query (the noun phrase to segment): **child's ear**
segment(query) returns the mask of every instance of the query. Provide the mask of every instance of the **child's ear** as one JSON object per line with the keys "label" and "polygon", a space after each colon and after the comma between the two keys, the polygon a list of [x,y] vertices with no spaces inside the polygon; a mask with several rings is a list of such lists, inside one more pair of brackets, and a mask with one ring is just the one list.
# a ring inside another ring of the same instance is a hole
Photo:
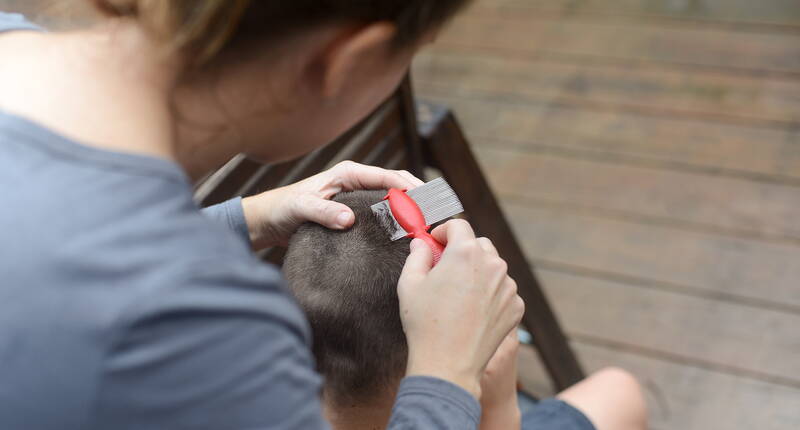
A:
{"label": "child's ear", "polygon": [[321,93],[323,97],[332,99],[341,95],[352,79],[358,79],[363,73],[380,73],[379,66],[387,61],[391,52],[391,46],[397,31],[395,25],[387,22],[376,22],[345,33],[332,43],[324,55],[321,73]]}

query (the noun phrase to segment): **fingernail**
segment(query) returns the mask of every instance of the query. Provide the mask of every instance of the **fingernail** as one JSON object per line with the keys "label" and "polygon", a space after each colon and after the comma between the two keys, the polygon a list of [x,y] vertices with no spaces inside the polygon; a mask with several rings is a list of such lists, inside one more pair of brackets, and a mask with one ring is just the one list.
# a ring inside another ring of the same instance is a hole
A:
{"label": "fingernail", "polygon": [[422,240],[414,238],[410,243],[410,249],[412,253],[415,249],[416,249],[422,244]]}
{"label": "fingernail", "polygon": [[337,217],[337,222],[339,226],[343,228],[349,226],[350,224],[351,219],[352,215],[348,212],[341,212]]}

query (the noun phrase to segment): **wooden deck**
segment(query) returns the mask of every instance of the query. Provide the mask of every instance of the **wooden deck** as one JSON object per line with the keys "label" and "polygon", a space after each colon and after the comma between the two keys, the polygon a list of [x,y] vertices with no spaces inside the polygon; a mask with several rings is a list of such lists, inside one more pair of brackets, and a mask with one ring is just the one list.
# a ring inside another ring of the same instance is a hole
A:
{"label": "wooden deck", "polygon": [[[488,176],[541,278],[579,357],[588,370],[616,364],[633,371],[646,385],[653,429],[800,429],[800,75],[800,4],[793,0],[479,0],[417,59],[413,69],[417,96],[451,106],[464,126]],[[541,396],[552,393],[530,350],[525,352],[525,383]]]}

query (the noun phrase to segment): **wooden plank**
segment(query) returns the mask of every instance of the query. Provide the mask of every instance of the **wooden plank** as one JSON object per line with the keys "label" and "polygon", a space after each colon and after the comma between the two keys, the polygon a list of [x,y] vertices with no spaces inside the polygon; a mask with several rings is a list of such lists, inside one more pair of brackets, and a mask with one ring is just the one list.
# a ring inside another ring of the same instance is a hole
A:
{"label": "wooden plank", "polygon": [[719,299],[788,312],[800,313],[800,291],[797,287],[800,276],[800,248],[794,245],[762,242],[660,225],[646,224],[597,216],[590,211],[583,213],[549,207],[530,207],[526,204],[513,203],[505,199],[504,208],[527,255],[537,266],[563,265],[623,277],[638,278],[659,288],[672,289]]}
{"label": "wooden plank", "polygon": [[604,65],[580,65],[515,58],[467,49],[453,49],[441,48],[427,51],[414,62],[414,76],[418,86],[434,84],[451,95],[465,98],[488,95],[499,99],[549,101],[577,104],[589,104],[610,110],[647,111],[652,115],[701,117],[706,120],[780,127],[796,127],[800,122],[800,85],[794,82],[745,76],[732,76],[706,71],[689,73],[685,70],[647,68],[634,69]]}
{"label": "wooden plank", "polygon": [[476,9],[485,8],[510,9],[517,13],[522,11],[559,13],[568,16],[583,14],[618,14],[640,16],[655,16],[712,21],[728,21],[754,23],[800,24],[800,8],[795,0],[705,0],[701,1],[693,0],[674,1],[650,0],[541,0],[534,1],[525,0],[481,0],[476,2]]}
{"label": "wooden plank", "polygon": [[563,323],[569,337],[590,338],[628,345],[664,355],[684,358],[688,362],[698,362],[705,366],[800,389],[800,315],[660,290],[546,270],[538,270],[543,285]]}
{"label": "wooden plank", "polygon": [[477,153],[494,189],[500,190],[502,194],[542,201],[563,206],[567,205],[590,211],[595,209],[622,214],[645,215],[661,220],[696,223],[698,228],[718,228],[731,229],[728,233],[776,240],[787,239],[800,246],[800,189],[794,186],[760,183],[740,179],[577,159],[565,158],[548,154],[527,153],[514,149],[478,146]]}
{"label": "wooden plank", "polygon": [[596,111],[568,105],[550,103],[546,100],[511,101],[484,96],[464,98],[452,96],[449,90],[417,84],[417,88],[425,99],[451,106],[473,142],[479,146],[489,138],[500,138],[503,144],[519,148],[540,149],[554,148],[572,152],[580,156],[616,160],[659,167],[687,169],[712,174],[737,176],[749,179],[800,184],[800,138],[796,130],[772,129],[706,122],[683,118],[654,117],[626,112],[612,112]]}
{"label": "wooden plank", "polygon": [[[644,385],[652,429],[715,429],[746,430],[755,428],[767,430],[792,430],[797,428],[800,418],[797,406],[800,402],[800,390],[736,375],[693,366],[678,362],[669,361],[616,348],[612,345],[605,345],[576,340],[571,343],[591,372],[609,366],[621,366],[636,375]],[[526,366],[532,362],[532,350],[524,347],[519,358],[527,368],[524,381],[529,385],[543,386],[544,376],[536,373],[536,366]]]}
{"label": "wooden plank", "polygon": [[478,234],[492,238],[499,253],[508,262],[509,274],[519,284],[519,294],[526,303],[527,307],[521,322],[533,335],[541,357],[556,387],[562,389],[582,379],[584,374],[574,355],[568,346],[557,319],[553,313],[537,279],[529,266],[518,241],[512,233],[511,228],[499,206],[457,122],[449,111],[441,107],[428,106],[429,113],[419,115],[420,136],[427,142],[424,148],[428,150],[426,157],[434,167],[438,168],[460,196],[466,213]]}
{"label": "wooden plank", "polygon": [[466,15],[456,20],[440,37],[438,43],[447,46],[471,46],[502,51],[512,55],[526,54],[530,55],[556,53],[585,61],[622,61],[634,65],[639,62],[654,62],[670,65],[720,69],[730,72],[762,75],[770,72],[788,77],[800,78],[800,34],[778,34],[748,33],[702,27],[692,28],[677,28],[642,25],[561,20],[532,20],[524,16],[486,12],[479,15]]}

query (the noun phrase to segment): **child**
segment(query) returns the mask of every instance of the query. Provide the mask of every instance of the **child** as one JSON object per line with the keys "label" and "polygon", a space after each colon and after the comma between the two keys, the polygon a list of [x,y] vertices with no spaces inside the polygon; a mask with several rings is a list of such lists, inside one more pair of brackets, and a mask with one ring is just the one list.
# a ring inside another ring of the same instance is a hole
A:
{"label": "child", "polygon": [[[397,284],[409,250],[409,239],[389,241],[388,221],[373,214],[370,207],[385,195],[385,191],[358,191],[338,194],[334,200],[352,208],[356,216],[355,224],[347,231],[334,231],[312,223],[304,224],[291,239],[283,267],[290,289],[309,318],[313,333],[313,349],[318,369],[325,379],[322,396],[326,416],[337,430],[383,429],[387,424],[398,385],[405,372],[408,350],[399,312]],[[645,407],[638,384],[630,375],[620,369],[607,369],[599,372],[553,399],[544,400],[520,419],[516,393],[516,357],[518,341],[512,333],[506,338],[489,364],[481,384],[482,430],[504,430],[521,427],[526,429],[607,430],[645,429]]]}

